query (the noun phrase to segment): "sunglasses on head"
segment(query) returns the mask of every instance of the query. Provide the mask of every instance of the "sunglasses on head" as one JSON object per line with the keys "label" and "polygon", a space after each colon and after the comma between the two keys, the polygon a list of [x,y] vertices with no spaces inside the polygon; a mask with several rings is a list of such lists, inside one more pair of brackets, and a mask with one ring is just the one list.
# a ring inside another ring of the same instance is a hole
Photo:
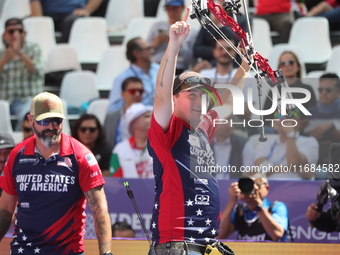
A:
{"label": "sunglasses on head", "polygon": [[96,127],[80,127],[79,130],[83,133],[84,133],[88,130],[90,133],[94,133],[97,129]]}
{"label": "sunglasses on head", "polygon": [[203,77],[199,76],[193,76],[189,77],[180,82],[174,90],[174,95],[182,91],[187,90],[198,85],[207,85],[211,86],[211,80],[208,78]]}
{"label": "sunglasses on head", "polygon": [[127,92],[131,95],[135,95],[137,91],[139,94],[143,94],[144,93],[144,89],[128,89]]}
{"label": "sunglasses on head", "polygon": [[24,31],[24,30],[19,28],[17,29],[8,29],[7,32],[11,35],[12,35],[16,32],[14,31],[18,31],[21,35]]}
{"label": "sunglasses on head", "polygon": [[32,132],[33,131],[32,128],[28,127],[23,127],[23,131],[26,133]]}
{"label": "sunglasses on head", "polygon": [[322,87],[318,88],[319,93],[322,93],[325,89],[325,92],[330,93],[334,90],[331,88],[320,88]]}
{"label": "sunglasses on head", "polygon": [[48,126],[51,122],[52,124],[52,125],[56,126],[61,124],[63,120],[62,118],[45,118],[47,119],[43,119],[39,121],[36,121],[39,125],[44,126]]}
{"label": "sunglasses on head", "polygon": [[295,63],[295,61],[294,60],[290,60],[286,62],[287,61],[284,61],[280,62],[279,66],[282,67],[286,66],[287,65],[293,66]]}

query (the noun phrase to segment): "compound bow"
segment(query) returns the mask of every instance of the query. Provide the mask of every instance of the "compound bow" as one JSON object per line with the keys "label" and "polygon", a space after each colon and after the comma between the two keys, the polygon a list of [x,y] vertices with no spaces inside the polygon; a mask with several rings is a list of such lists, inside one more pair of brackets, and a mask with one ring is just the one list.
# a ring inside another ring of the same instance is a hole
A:
{"label": "compound bow", "polygon": [[[259,92],[259,106],[262,111],[261,95],[262,97],[262,82],[261,78],[264,77],[267,83],[272,87],[289,87],[281,69],[274,71],[270,66],[267,59],[263,57],[256,51],[252,42],[251,27],[250,29],[249,16],[246,7],[245,0],[242,0],[242,2],[247,20],[249,30],[249,34],[242,29],[237,22],[237,16],[241,15],[240,10],[241,5],[239,0],[224,0],[223,8],[212,0],[192,0],[192,11],[190,15],[191,19],[197,19],[200,23],[212,36],[215,40],[219,43],[216,37],[212,34],[208,28],[208,26],[214,29],[221,38],[225,40],[236,53],[251,66],[251,68],[256,74],[257,83]],[[229,27],[239,40],[240,42],[239,46],[244,49],[246,53],[244,54],[231,42],[209,17],[209,13],[213,14],[221,24]],[[262,124],[260,141],[266,141],[267,139],[264,133],[264,128]],[[294,105],[287,105],[286,110],[289,116],[294,108]],[[281,97],[278,92],[278,110],[281,114],[281,107],[280,105]],[[224,49],[241,68],[241,66],[233,56],[220,44]],[[226,13],[226,11],[231,11],[233,15],[233,18]],[[292,98],[291,93],[287,93],[287,98]],[[251,56],[253,54],[254,64],[252,66]],[[263,124],[263,115],[259,116]]]}

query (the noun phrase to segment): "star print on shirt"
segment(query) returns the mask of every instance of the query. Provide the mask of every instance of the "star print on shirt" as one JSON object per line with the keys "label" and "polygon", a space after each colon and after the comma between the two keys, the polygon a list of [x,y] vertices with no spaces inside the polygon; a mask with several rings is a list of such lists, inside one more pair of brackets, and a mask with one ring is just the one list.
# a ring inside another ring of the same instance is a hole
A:
{"label": "star print on shirt", "polygon": [[188,221],[188,226],[192,225],[193,227],[193,223],[196,221],[194,221],[190,218],[189,222],[188,220],[187,223]]}
{"label": "star print on shirt", "polygon": [[23,242],[24,241],[28,240],[27,239],[27,238],[24,234],[22,237]]}
{"label": "star print on shirt", "polygon": [[21,247],[18,249],[18,253],[23,253],[24,249]]}
{"label": "star print on shirt", "polygon": [[210,242],[210,238],[206,237],[205,239],[206,243],[209,243]]}
{"label": "star print on shirt", "polygon": [[186,200],[187,206],[193,206],[193,201],[190,200],[190,198],[187,202]]}
{"label": "star print on shirt", "polygon": [[202,214],[203,210],[199,209],[196,211],[198,217],[200,214],[202,217]]}
{"label": "star print on shirt", "polygon": [[189,241],[190,243],[194,243],[195,242],[195,238],[191,237],[190,236]]}
{"label": "star print on shirt", "polygon": [[210,226],[211,221],[212,222],[208,217],[206,221],[205,221],[207,226],[208,224]]}
{"label": "star print on shirt", "polygon": [[154,207],[156,208],[154,209],[158,209],[158,205],[160,204],[156,203],[155,203]]}
{"label": "star print on shirt", "polygon": [[198,231],[199,234],[203,234],[204,230],[201,228],[199,228]]}
{"label": "star print on shirt", "polygon": [[32,246],[32,243],[27,243],[26,246]]}
{"label": "star print on shirt", "polygon": [[211,232],[212,232],[212,235],[216,235],[216,230],[213,228]]}
{"label": "star print on shirt", "polygon": [[39,249],[38,247],[34,249],[34,253],[40,253],[40,247]]}
{"label": "star print on shirt", "polygon": [[152,224],[152,228],[156,228],[156,223],[154,221]]}

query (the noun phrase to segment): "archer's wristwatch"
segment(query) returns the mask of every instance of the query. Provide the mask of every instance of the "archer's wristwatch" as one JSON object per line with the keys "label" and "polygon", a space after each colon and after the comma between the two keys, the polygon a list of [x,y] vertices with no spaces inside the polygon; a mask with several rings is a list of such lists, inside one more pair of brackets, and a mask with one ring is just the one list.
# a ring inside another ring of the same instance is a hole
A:
{"label": "archer's wristwatch", "polygon": [[263,206],[261,203],[259,206],[258,204],[255,208],[256,213],[257,212],[262,211],[264,207]]}

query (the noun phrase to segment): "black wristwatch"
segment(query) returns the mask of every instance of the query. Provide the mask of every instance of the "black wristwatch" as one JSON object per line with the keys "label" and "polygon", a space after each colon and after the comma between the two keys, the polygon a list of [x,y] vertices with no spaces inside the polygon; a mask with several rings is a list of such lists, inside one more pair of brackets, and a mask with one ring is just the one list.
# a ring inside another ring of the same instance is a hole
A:
{"label": "black wristwatch", "polygon": [[114,255],[110,252],[105,252],[107,253],[100,254],[103,255]]}
{"label": "black wristwatch", "polygon": [[258,204],[255,208],[256,213],[257,212],[262,211],[263,207],[263,206],[261,203],[259,206]]}

